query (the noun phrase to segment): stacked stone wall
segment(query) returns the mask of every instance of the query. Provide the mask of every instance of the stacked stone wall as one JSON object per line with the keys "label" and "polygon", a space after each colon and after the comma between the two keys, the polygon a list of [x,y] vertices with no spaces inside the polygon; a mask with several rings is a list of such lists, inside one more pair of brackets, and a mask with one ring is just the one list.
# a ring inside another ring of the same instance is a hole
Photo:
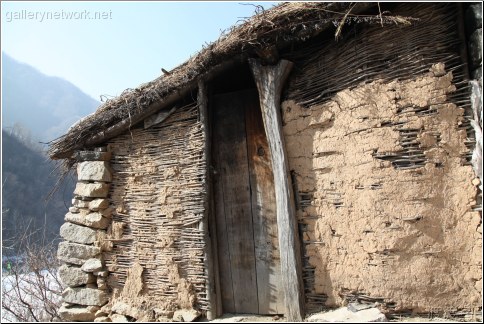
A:
{"label": "stacked stone wall", "polygon": [[67,321],[104,321],[106,313],[101,308],[109,300],[109,292],[106,280],[108,273],[104,265],[104,261],[102,257],[102,251],[109,248],[109,244],[105,244],[106,232],[111,222],[112,210],[109,206],[108,196],[112,175],[109,163],[111,154],[103,148],[98,148],[93,151],[81,151],[76,154],[77,162],[77,182],[71,207],[65,217],[65,222],[60,229],[60,235],[64,240],[59,244],[58,253],[58,259],[65,263],[59,269],[60,279],[66,287],[62,295],[63,301],[60,311],[62,318]]}

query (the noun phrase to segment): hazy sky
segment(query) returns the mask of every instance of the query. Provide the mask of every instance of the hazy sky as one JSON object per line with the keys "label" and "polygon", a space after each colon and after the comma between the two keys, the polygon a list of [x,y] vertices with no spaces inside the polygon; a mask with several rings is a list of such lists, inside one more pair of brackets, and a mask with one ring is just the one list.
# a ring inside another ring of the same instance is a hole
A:
{"label": "hazy sky", "polygon": [[9,2],[1,1],[1,47],[4,52],[19,61],[32,65],[47,75],[58,76],[70,81],[97,100],[103,95],[119,95],[125,88],[133,88],[142,83],[147,82],[161,75],[161,68],[169,70],[182,63],[201,49],[203,45],[217,39],[221,32],[241,20],[250,17],[255,11],[254,5],[261,5],[266,9],[274,6],[274,2],[83,2]]}

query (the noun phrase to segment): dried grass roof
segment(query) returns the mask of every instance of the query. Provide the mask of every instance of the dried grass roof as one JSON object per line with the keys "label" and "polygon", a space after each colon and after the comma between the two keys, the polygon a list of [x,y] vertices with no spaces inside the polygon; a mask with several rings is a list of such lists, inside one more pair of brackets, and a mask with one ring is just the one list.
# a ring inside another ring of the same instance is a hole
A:
{"label": "dried grass roof", "polygon": [[[125,130],[133,125],[131,121],[146,113],[148,106],[165,101],[168,97],[207,75],[212,70],[225,61],[238,57],[243,58],[254,56],[259,52],[271,46],[275,46],[280,49],[292,43],[304,41],[318,34],[329,27],[335,28],[338,24],[342,25],[348,17],[357,12],[373,6],[367,3],[343,3],[299,2],[297,3],[283,3],[265,11],[257,10],[255,15],[241,24],[234,26],[226,32],[215,42],[205,47],[193,57],[170,72],[150,82],[141,85],[135,89],[127,89],[118,97],[110,99],[101,105],[94,114],[88,116],[69,129],[67,133],[50,143],[49,154],[53,159],[69,158],[74,151],[101,143],[119,132],[110,134],[106,130],[121,125]],[[359,16],[363,19],[375,18],[375,16]],[[396,24],[400,17],[392,17]]]}

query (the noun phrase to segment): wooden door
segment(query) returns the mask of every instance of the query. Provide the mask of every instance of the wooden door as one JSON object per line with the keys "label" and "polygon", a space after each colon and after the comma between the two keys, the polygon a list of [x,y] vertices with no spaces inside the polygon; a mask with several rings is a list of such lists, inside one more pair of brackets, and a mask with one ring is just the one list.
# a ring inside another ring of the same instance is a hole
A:
{"label": "wooden door", "polygon": [[283,292],[279,287],[281,280],[276,218],[276,207],[271,159],[260,111],[257,91],[255,89],[214,96],[211,107],[212,113],[212,141],[214,172],[214,193],[218,248],[221,299],[224,313],[284,314]]}

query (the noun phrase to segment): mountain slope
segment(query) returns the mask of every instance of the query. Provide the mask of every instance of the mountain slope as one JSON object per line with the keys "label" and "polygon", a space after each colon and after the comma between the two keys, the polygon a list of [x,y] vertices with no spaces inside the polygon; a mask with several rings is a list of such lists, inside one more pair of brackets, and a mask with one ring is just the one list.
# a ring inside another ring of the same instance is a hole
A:
{"label": "mountain slope", "polygon": [[30,239],[41,240],[45,222],[46,239],[51,242],[58,234],[72,194],[74,186],[73,182],[65,183],[48,201],[44,200],[54,187],[58,177],[57,173],[53,175],[54,163],[40,153],[31,149],[14,136],[2,130],[2,165],[3,169],[2,198],[3,205],[2,216],[2,240],[4,247],[8,247],[13,242],[18,241],[28,226],[28,232],[36,233]]}
{"label": "mountain slope", "polygon": [[60,78],[47,76],[30,66],[19,62],[2,52],[2,105],[3,115],[2,128],[8,127],[18,123],[30,130],[35,139],[45,142],[52,140],[65,133],[67,129],[79,119],[93,112],[101,104],[83,92],[71,83]]}

